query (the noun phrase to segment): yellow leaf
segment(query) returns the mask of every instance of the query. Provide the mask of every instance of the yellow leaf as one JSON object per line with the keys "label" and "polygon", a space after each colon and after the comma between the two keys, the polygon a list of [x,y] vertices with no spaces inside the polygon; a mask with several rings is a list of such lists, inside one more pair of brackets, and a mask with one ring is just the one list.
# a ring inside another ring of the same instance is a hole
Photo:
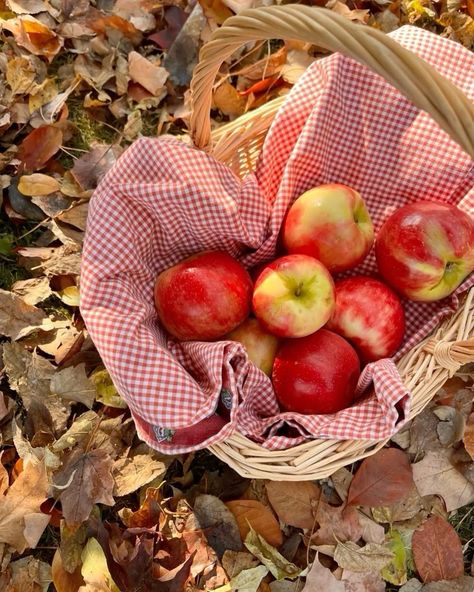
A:
{"label": "yellow leaf", "polygon": [[97,392],[96,396],[96,400],[101,403],[110,407],[123,408],[127,408],[127,405],[118,393],[107,370],[103,369],[97,369],[91,374],[90,379],[94,384]]}
{"label": "yellow leaf", "polygon": [[36,71],[32,62],[32,61],[24,57],[16,57],[9,60],[7,64],[6,75],[6,79],[14,94],[26,94],[32,90],[35,86]]}
{"label": "yellow leaf", "polygon": [[54,178],[42,173],[34,173],[30,175],[24,175],[19,178],[18,189],[22,194],[27,196],[48,195],[59,190],[59,182]]}
{"label": "yellow leaf", "polygon": [[77,592],[80,587],[85,584],[85,583],[79,568],[76,569],[73,573],[69,573],[64,567],[59,549],[57,549],[53,558],[52,565],[52,574],[53,582],[57,592]]}
{"label": "yellow leaf", "polygon": [[99,589],[105,592],[121,592],[113,580],[108,568],[106,558],[101,546],[95,538],[90,538],[84,548],[82,555],[82,565],[81,572],[86,584],[94,585]]}
{"label": "yellow leaf", "polygon": [[45,105],[54,99],[58,96],[58,89],[54,80],[50,79],[45,79],[42,84],[36,86],[33,92],[30,92],[28,103],[30,113],[32,113]]}
{"label": "yellow leaf", "polygon": [[213,107],[218,109],[227,116],[238,116],[244,113],[246,104],[246,99],[242,96],[240,96],[238,92],[229,82],[225,81],[224,83],[220,84],[213,94]]}
{"label": "yellow leaf", "polygon": [[80,295],[79,290],[77,286],[69,286],[55,293],[59,296],[59,297],[66,305],[71,306],[79,306],[80,300]]}

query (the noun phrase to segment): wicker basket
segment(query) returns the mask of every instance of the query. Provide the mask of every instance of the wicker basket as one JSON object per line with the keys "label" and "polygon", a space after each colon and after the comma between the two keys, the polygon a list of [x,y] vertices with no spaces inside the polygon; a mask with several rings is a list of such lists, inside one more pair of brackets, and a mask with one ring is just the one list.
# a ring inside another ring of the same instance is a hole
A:
{"label": "wicker basket", "polygon": [[[209,116],[213,84],[220,66],[234,51],[247,42],[275,38],[303,40],[349,56],[382,76],[421,109],[427,112],[470,156],[474,158],[474,107],[461,91],[420,58],[377,30],[355,24],[328,10],[299,5],[286,5],[246,10],[226,22],[203,48],[191,84],[193,107],[191,121],[192,137],[196,146],[209,151],[242,177],[252,170],[272,120],[284,99],[277,99],[211,132]],[[279,480],[307,480],[327,477],[340,468],[374,453],[385,445],[386,441],[316,439],[283,451],[270,451],[240,434],[234,434],[225,441],[209,447],[213,453],[243,476]],[[461,309],[397,363],[402,379],[413,394],[410,418],[420,413],[447,379],[462,365],[474,360],[474,287],[464,299]]]}

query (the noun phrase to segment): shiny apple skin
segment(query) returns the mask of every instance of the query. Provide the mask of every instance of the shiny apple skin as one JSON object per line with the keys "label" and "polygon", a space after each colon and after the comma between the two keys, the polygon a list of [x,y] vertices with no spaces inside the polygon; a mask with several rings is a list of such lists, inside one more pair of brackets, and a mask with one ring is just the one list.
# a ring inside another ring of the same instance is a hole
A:
{"label": "shiny apple skin", "polygon": [[321,261],[332,274],[352,269],[363,261],[371,249],[374,239],[374,227],[364,201],[359,193],[350,187],[342,184],[333,183],[319,186],[307,191],[295,200],[285,218],[282,230],[283,244],[286,251],[291,254],[296,253],[310,255]]}
{"label": "shiny apple skin", "polygon": [[405,316],[402,302],[395,292],[385,284],[377,279],[366,276],[355,276],[336,282],[336,303],[333,315],[325,327],[347,339],[356,349],[363,363],[367,363],[393,356],[400,346],[403,340],[405,329]]}
{"label": "shiny apple skin", "polygon": [[356,351],[345,339],[333,332],[326,329],[322,329],[306,337],[285,340],[279,349],[273,365],[272,380],[276,396],[282,409],[303,414],[332,414],[350,406],[354,402],[355,391],[360,373],[360,363]]}
{"label": "shiny apple skin", "polygon": [[271,375],[274,360],[279,344],[279,339],[265,330],[257,319],[249,317],[240,325],[223,338],[235,341],[240,343],[245,347],[249,359],[260,369],[267,375]]}
{"label": "shiny apple skin", "polygon": [[335,305],[334,283],[332,277],[322,263],[310,256],[297,254],[280,257],[265,267],[256,280],[253,295],[252,304],[255,315],[266,330],[279,337],[301,337],[311,334],[320,328],[329,320]]}
{"label": "shiny apple skin", "polygon": [[384,223],[377,236],[375,249],[378,268],[384,280],[402,295],[411,300],[427,302],[440,300],[450,295],[474,269],[474,222],[467,214],[453,205],[430,201],[422,201],[400,207]]}
{"label": "shiny apple skin", "polygon": [[207,251],[192,256],[159,274],[156,281],[154,293],[155,305],[160,321],[172,336],[182,341],[193,340],[213,340],[221,337],[239,325],[250,313],[253,286],[250,276],[242,264],[224,251]]}

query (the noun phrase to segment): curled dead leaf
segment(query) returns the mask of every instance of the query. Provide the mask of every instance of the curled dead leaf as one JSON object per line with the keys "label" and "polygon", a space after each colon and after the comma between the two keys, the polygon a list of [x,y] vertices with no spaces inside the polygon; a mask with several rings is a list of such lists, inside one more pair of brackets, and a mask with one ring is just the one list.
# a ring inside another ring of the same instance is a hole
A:
{"label": "curled dead leaf", "polygon": [[281,545],[283,541],[283,536],[278,523],[270,509],[257,500],[247,500],[236,500],[227,502],[226,505],[234,516],[237,522],[242,540],[244,540],[249,532],[251,527],[265,539],[270,545],[277,546]]}

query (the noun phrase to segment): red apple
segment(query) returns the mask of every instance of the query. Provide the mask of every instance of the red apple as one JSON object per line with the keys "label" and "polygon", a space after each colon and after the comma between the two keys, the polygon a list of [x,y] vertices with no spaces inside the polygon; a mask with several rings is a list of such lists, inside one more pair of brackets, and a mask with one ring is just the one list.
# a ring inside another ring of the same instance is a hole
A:
{"label": "red apple", "polygon": [[335,301],[334,286],[333,280],[324,265],[312,257],[305,255],[289,255],[277,259],[271,263],[264,269],[256,280],[253,295],[253,307],[255,314],[265,329],[275,335],[282,337],[303,337],[316,331],[328,321],[332,313]]}
{"label": "red apple", "polygon": [[352,268],[362,262],[371,249],[374,238],[373,224],[361,195],[353,189],[345,185],[333,183],[314,188],[301,195],[291,206],[285,219],[282,230],[284,247],[289,254],[299,253],[312,256],[319,260],[332,272],[341,272]]}
{"label": "red apple", "polygon": [[156,309],[161,322],[171,335],[181,340],[212,340],[221,337],[239,325],[248,315],[250,311],[253,285],[249,274],[238,261],[223,251],[210,251],[197,254],[190,257],[159,274],[156,281],[154,293]]}
{"label": "red apple", "polygon": [[245,347],[249,358],[258,368],[268,375],[271,375],[274,360],[277,350],[279,341],[278,338],[264,330],[257,318],[247,318],[243,323],[223,338],[239,342]]}
{"label": "red apple", "polygon": [[398,208],[385,222],[379,231],[376,242],[376,257],[379,270],[385,281],[404,296],[412,300],[425,302],[439,300],[450,295],[474,269],[474,223],[470,216],[453,205],[439,202],[421,201]]}
{"label": "red apple", "polygon": [[367,276],[355,276],[336,282],[336,304],[333,314],[326,327],[349,340],[356,349],[361,359],[365,363],[392,356],[397,351],[401,344],[404,336],[405,323],[404,310],[399,297],[387,286],[382,282]]}
{"label": "red apple", "polygon": [[326,414],[335,413],[353,404],[355,391],[360,373],[360,363],[356,352],[344,338],[326,329],[322,329],[308,336],[298,339],[288,339],[281,345],[274,362],[272,380],[277,399],[284,410],[307,414]]}

